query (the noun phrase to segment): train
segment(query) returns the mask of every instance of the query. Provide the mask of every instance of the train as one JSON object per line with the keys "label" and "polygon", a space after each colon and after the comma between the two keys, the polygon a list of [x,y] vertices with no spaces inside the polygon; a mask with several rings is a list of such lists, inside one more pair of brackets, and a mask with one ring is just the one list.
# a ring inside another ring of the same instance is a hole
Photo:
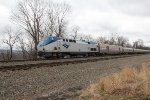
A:
{"label": "train", "polygon": [[55,57],[60,58],[68,58],[73,56],[75,57],[80,56],[84,57],[95,56],[108,55],[125,54],[146,53],[150,53],[150,50],[144,50],[140,49],[130,48],[119,46],[106,44],[102,44],[95,42],[92,41],[78,40],[63,38],[52,36],[48,36],[46,37],[40,41],[37,47],[38,51],[38,56],[40,57],[47,58],[51,58]]}

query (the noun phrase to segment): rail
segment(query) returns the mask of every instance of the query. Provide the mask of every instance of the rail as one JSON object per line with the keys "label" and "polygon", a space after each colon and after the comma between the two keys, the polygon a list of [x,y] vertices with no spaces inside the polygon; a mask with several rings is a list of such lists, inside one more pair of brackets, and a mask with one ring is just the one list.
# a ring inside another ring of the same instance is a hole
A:
{"label": "rail", "polygon": [[22,61],[16,62],[17,61],[13,62],[0,62],[0,71],[5,71],[9,70],[13,71],[20,70],[26,70],[34,68],[47,67],[61,66],[62,65],[75,64],[80,63],[93,62],[112,59],[123,58],[125,57],[138,56],[142,54],[133,54],[131,55],[125,55],[109,56],[96,57],[84,58],[80,58],[64,59],[50,60],[46,60],[30,61],[24,61],[20,62]]}

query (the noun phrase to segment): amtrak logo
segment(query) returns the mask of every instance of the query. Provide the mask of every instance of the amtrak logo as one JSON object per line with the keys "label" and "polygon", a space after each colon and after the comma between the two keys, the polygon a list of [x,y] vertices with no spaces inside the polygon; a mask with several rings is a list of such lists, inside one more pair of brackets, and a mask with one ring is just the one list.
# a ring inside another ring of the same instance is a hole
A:
{"label": "amtrak logo", "polygon": [[69,45],[65,43],[66,44],[63,44],[64,47],[68,49],[69,47]]}

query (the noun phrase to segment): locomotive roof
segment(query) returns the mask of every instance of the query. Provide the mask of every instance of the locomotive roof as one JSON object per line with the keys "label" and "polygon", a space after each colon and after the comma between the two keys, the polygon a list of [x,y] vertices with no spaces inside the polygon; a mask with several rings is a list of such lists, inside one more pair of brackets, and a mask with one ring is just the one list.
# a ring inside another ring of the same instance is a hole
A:
{"label": "locomotive roof", "polygon": [[50,36],[46,36],[44,39],[49,37],[54,39],[57,40],[61,40],[66,39],[71,40],[75,40],[77,44],[78,43],[89,44],[98,44],[96,42],[92,41],[80,40],[72,39],[59,37],[53,36],[48,35]]}

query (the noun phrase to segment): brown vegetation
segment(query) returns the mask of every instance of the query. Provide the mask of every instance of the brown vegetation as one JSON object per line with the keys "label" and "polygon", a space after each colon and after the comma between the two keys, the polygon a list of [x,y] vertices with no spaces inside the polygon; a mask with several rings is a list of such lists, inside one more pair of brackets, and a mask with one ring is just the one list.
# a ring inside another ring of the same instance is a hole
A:
{"label": "brown vegetation", "polygon": [[81,95],[80,94],[80,99],[83,100],[150,100],[150,61],[149,63],[145,63],[141,64],[141,66],[137,68],[128,68],[128,67],[124,69],[120,72],[107,77],[102,78],[100,81],[96,82],[96,84],[92,84],[87,90],[83,91]]}

